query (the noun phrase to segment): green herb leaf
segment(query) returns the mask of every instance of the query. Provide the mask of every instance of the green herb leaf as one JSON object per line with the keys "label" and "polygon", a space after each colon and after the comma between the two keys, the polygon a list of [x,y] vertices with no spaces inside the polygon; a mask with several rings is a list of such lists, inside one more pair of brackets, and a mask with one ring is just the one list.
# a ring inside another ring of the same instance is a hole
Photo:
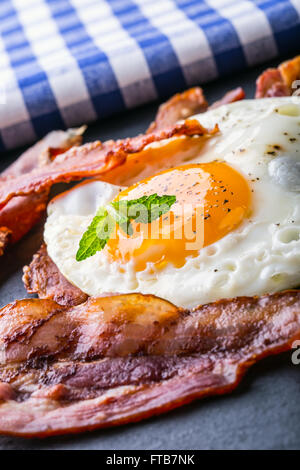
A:
{"label": "green herb leaf", "polygon": [[134,200],[123,200],[110,203],[105,210],[102,206],[99,210],[86,231],[81,238],[76,256],[76,261],[81,261],[94,255],[98,251],[102,251],[113,232],[116,222],[124,232],[129,236],[133,236],[133,228],[131,223],[132,219],[139,223],[149,223],[154,221],[170,210],[171,206],[176,202],[176,196],[170,195],[159,196],[155,193],[149,196],[144,196]]}
{"label": "green herb leaf", "polygon": [[132,236],[134,232],[133,229],[132,225],[129,219],[125,222],[121,223],[119,223],[119,225],[121,228],[127,235]]}
{"label": "green herb leaf", "polygon": [[86,231],[83,235],[81,239],[79,244],[79,248],[76,254],[76,260],[81,261],[89,257],[93,256],[96,252],[100,251],[104,248],[112,233],[114,229],[115,224],[114,220],[109,213],[105,210],[102,215],[96,215],[93,219],[91,223]]}
{"label": "green herb leaf", "polygon": [[176,196],[168,195],[159,196],[155,193],[149,196],[143,196],[137,199],[133,200],[125,200],[117,201],[110,204],[115,208],[118,213],[130,220],[134,220],[139,223],[149,223],[154,221],[170,210],[171,206],[176,202]]}
{"label": "green herb leaf", "polygon": [[111,216],[127,235],[132,236],[133,234],[133,228],[127,215],[127,211],[125,207],[123,206],[122,205],[120,209],[119,206],[115,206],[114,203],[110,203],[108,207],[108,210]]}

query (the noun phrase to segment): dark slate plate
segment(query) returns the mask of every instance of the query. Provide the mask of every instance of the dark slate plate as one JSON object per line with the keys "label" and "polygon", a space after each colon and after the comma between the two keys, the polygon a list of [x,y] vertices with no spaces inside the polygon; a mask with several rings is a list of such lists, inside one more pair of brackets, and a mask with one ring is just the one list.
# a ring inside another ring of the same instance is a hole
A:
{"label": "dark slate plate", "polygon": [[[26,440],[0,436],[0,449],[105,449],[109,450],[136,449],[294,449],[300,449],[300,366],[292,365],[290,352],[279,356],[269,358],[252,368],[236,391],[230,395],[202,400],[165,415],[147,420],[137,424],[79,435],[39,440]],[[0,260],[0,307],[17,298],[27,297],[21,279],[23,265],[29,262],[34,252],[39,246],[41,239],[41,227],[37,227],[7,255]],[[86,134],[86,140],[116,138],[132,136],[144,130],[153,117],[157,108],[157,104],[152,104],[91,126]],[[240,85],[244,87],[249,98],[253,96],[255,79],[262,69],[276,64],[272,63],[248,71],[236,77],[230,77],[208,85],[204,87],[209,101],[217,100],[225,91]],[[17,151],[1,156],[0,170],[17,156]]]}

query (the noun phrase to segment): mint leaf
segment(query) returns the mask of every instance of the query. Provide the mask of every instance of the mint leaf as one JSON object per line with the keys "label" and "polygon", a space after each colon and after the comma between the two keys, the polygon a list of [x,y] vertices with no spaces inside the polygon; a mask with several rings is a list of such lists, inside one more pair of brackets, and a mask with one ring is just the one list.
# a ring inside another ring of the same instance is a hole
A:
{"label": "mint leaf", "polygon": [[176,202],[176,196],[170,195],[159,196],[155,193],[149,196],[146,195],[134,200],[123,200],[110,203],[106,208],[100,207],[96,215],[88,228],[81,238],[76,256],[76,261],[81,261],[94,255],[97,251],[101,251],[105,246],[109,239],[114,229],[116,222],[127,235],[132,236],[134,232],[131,222],[133,219],[138,223],[149,223],[154,221],[170,210],[171,206]]}
{"label": "mint leaf", "polygon": [[125,222],[121,223],[119,223],[119,225],[121,228],[127,235],[132,236],[134,232],[133,229],[132,225],[129,219],[128,218]]}
{"label": "mint leaf", "polygon": [[110,203],[108,207],[108,210],[111,216],[127,235],[132,236],[133,234],[133,228],[127,215],[127,206],[121,205],[121,207],[115,203]]}
{"label": "mint leaf", "polygon": [[154,221],[170,210],[171,206],[176,202],[176,196],[168,195],[159,196],[155,193],[149,196],[143,196],[137,199],[133,200],[125,200],[117,201],[110,204],[115,208],[115,209],[122,217],[126,217],[130,220],[134,220],[139,223],[149,223]]}
{"label": "mint leaf", "polygon": [[81,239],[79,244],[79,248],[76,254],[76,260],[81,261],[89,257],[93,256],[96,252],[100,251],[104,248],[112,233],[115,225],[115,221],[107,211],[104,211],[102,215],[96,215],[93,219],[91,223],[86,231],[83,235]]}

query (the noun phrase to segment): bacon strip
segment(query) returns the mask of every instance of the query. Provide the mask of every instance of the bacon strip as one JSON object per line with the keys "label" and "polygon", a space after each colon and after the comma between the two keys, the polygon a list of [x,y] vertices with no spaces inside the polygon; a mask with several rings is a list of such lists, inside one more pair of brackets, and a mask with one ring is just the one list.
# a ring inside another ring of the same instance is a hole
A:
{"label": "bacon strip", "polygon": [[284,82],[280,72],[278,69],[268,69],[262,73],[258,78],[256,82],[256,89],[255,98],[273,97],[280,96],[290,96],[290,90]]}
{"label": "bacon strip", "polygon": [[154,121],[148,128],[147,133],[151,133],[165,128],[175,124],[180,120],[186,119],[191,116],[206,111],[208,107],[208,104],[204,96],[203,91],[200,87],[193,87],[181,93],[177,93],[164,103],[160,105]]}
{"label": "bacon strip", "polygon": [[203,91],[200,87],[193,87],[181,93],[178,93],[173,96],[166,102],[160,105],[154,123],[153,121],[146,132],[149,133],[162,129],[174,124],[180,120],[188,118],[196,114],[204,112],[208,109],[213,109],[226,104],[240,100],[245,98],[245,91],[240,87],[230,91],[224,95],[224,97],[209,106],[204,96]]}
{"label": "bacon strip", "polygon": [[226,104],[232,103],[241,100],[245,98],[245,93],[243,89],[244,88],[239,87],[237,88],[232,90],[228,92],[219,100],[214,103],[210,106],[209,105],[209,109],[214,109]]}
{"label": "bacon strip", "polygon": [[247,369],[263,357],[289,349],[294,341],[300,338],[300,291],[288,291],[258,298],[244,297],[208,304],[190,311],[180,309],[162,299],[134,294],[94,299],[90,298],[86,303],[69,308],[48,300],[27,299],[15,302],[0,310],[0,432],[20,436],[44,436],[88,430],[137,421],[167,411],[204,396],[227,393],[236,387]]}
{"label": "bacon strip", "polygon": [[4,206],[12,197],[22,195],[41,192],[48,189],[54,184],[60,182],[68,182],[86,177],[99,175],[121,164],[125,161],[128,154],[138,153],[142,151],[148,144],[177,136],[200,136],[207,137],[218,132],[217,124],[214,129],[208,130],[202,127],[197,120],[187,120],[170,128],[159,131],[152,134],[144,135],[117,141],[108,141],[103,144],[99,141],[73,148],[61,155],[58,155],[52,163],[44,167],[35,170],[19,177],[8,179],[0,186],[0,208]]}
{"label": "bacon strip", "polygon": [[10,240],[11,243],[15,243],[19,240],[41,219],[46,207],[48,199],[48,191],[37,194],[33,194],[22,197],[14,197],[5,207],[0,210],[0,224],[9,227],[11,233]]}
{"label": "bacon strip", "polygon": [[[4,185],[6,181],[17,177],[21,178],[35,169],[48,164],[53,154],[57,155],[65,151],[74,145],[78,145],[82,142],[82,137],[85,127],[77,129],[70,129],[66,131],[54,131],[50,133],[25,152],[11,165],[0,175],[0,187]],[[40,219],[46,207],[49,190],[48,189],[38,194],[31,194],[26,196],[14,197],[5,207],[0,210],[0,226],[7,227],[10,232],[10,242],[15,243],[25,235]],[[4,249],[1,249],[0,254],[3,254]]]}
{"label": "bacon strip", "polygon": [[11,238],[12,232],[7,227],[3,226],[4,227],[0,227],[0,256],[3,255],[5,249],[9,243]]}
{"label": "bacon strip", "polygon": [[[271,97],[282,96],[289,96],[297,89],[297,84],[295,84],[295,81],[300,79],[300,56],[298,56],[293,59],[282,63],[278,68],[274,69],[268,69],[261,74],[258,78],[256,84],[256,91],[255,98]],[[296,87],[292,88],[294,83]]]}
{"label": "bacon strip", "polygon": [[69,129],[65,131],[52,131],[34,145],[27,150],[5,170],[1,174],[1,180],[4,177],[19,176],[30,172],[39,166],[49,163],[47,157],[54,152],[59,154],[73,146],[77,146],[81,144],[82,140],[82,136],[86,128],[85,125],[77,129]]}
{"label": "bacon strip", "polygon": [[87,300],[88,296],[75,286],[70,283],[60,272],[55,264],[48,255],[46,245],[43,244],[36,254],[33,257],[33,259],[29,266],[25,266],[22,271],[24,271],[23,280],[25,287],[28,293],[37,293],[40,299],[51,299],[62,305],[67,305],[71,306],[80,304]]}
{"label": "bacon strip", "polygon": [[300,55],[298,56],[297,56],[293,59],[286,61],[279,65],[279,67],[278,67],[284,82],[288,87],[292,93],[295,89],[299,87],[298,83],[293,89],[293,82],[300,79]]}

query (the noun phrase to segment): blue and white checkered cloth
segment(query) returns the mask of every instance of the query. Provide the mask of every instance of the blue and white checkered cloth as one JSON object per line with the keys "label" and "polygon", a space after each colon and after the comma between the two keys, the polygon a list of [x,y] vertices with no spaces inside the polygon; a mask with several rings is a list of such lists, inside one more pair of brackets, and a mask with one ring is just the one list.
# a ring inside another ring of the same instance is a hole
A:
{"label": "blue and white checkered cloth", "polygon": [[300,0],[77,0],[0,0],[0,151],[31,142],[53,129],[69,127],[96,120],[155,99],[161,99],[189,86],[201,83],[264,61],[287,52],[300,52]]}

